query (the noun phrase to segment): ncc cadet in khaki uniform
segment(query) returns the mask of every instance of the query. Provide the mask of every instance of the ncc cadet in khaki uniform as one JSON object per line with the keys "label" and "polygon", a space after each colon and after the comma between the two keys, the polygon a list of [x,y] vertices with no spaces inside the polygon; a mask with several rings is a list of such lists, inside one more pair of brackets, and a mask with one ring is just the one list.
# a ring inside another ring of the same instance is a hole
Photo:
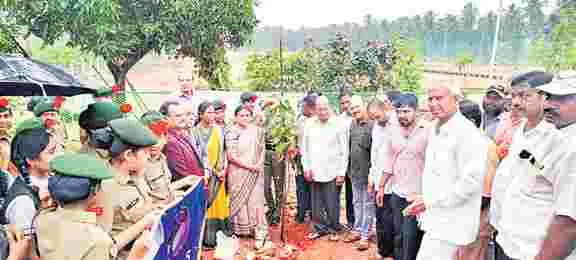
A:
{"label": "ncc cadet in khaki uniform", "polygon": [[[111,206],[113,210],[113,223],[105,223],[112,224],[112,236],[118,236],[131,230],[143,232],[137,228],[147,214],[158,214],[163,204],[155,204],[148,195],[150,191],[146,185],[142,182],[142,175],[149,159],[149,148],[158,143],[152,132],[137,121],[131,119],[123,118],[110,121],[109,124],[113,137],[113,141],[110,149],[111,158],[110,163],[114,176],[114,181],[103,183],[103,189],[108,198],[112,194]],[[119,248],[123,248],[122,244]]]}
{"label": "ncc cadet in khaki uniform", "polygon": [[[118,105],[110,102],[97,102],[89,105],[80,115],[79,119],[81,146],[79,153],[91,155],[99,159],[108,164],[110,159],[109,150],[112,144],[113,138],[110,128],[108,126],[109,121],[115,119],[122,118],[123,116]],[[97,221],[103,227],[106,232],[110,232],[112,227],[113,217],[113,210],[112,201],[115,194],[108,192],[103,192],[99,205],[94,205],[95,212],[98,212]],[[103,187],[107,187],[106,183],[114,181],[110,179],[103,181]]]}
{"label": "ncc cadet in khaki uniform", "polygon": [[10,145],[12,137],[10,136],[9,132],[12,127],[13,123],[13,118],[12,109],[9,100],[6,97],[0,98],[0,170],[7,170],[10,159]]}
{"label": "ncc cadet in khaki uniform", "polygon": [[33,112],[36,117],[40,118],[44,121],[45,125],[57,144],[57,154],[64,151],[64,145],[67,137],[65,129],[59,118],[59,111],[64,100],[64,97],[57,97],[53,99],[43,99],[38,102],[34,107]]}
{"label": "ncc cadet in khaki uniform", "polygon": [[48,189],[57,206],[53,208],[44,210],[37,216],[36,221],[39,252],[43,260],[97,260],[114,259],[116,252],[115,240],[96,223],[96,213],[87,210],[98,197],[101,191],[101,181],[113,177],[109,167],[103,161],[87,154],[65,154],[57,157],[50,162],[50,169],[56,175],[49,179]]}

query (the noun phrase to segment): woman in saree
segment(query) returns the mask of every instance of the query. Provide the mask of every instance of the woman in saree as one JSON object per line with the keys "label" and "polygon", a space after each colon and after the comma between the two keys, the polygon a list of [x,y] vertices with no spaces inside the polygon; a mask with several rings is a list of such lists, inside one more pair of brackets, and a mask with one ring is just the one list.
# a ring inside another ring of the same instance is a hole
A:
{"label": "woman in saree", "polygon": [[235,124],[230,127],[226,135],[226,143],[228,159],[230,164],[228,174],[228,189],[230,196],[230,214],[232,227],[235,234],[241,236],[254,236],[256,243],[256,248],[263,247],[268,235],[268,227],[267,227],[264,190],[264,177],[263,173],[264,165],[264,133],[263,129],[252,124],[253,113],[249,107],[240,106],[234,111],[235,119]]}
{"label": "woman in saree", "polygon": [[211,102],[204,101],[198,106],[197,113],[197,120],[193,129],[193,132],[201,147],[201,159],[205,168],[206,173],[205,175],[208,179],[208,209],[207,211],[203,245],[205,249],[214,249],[216,246],[216,233],[222,230],[225,234],[229,234],[229,202],[225,187],[225,182],[226,156],[224,148],[224,136],[223,129],[214,125],[215,109]]}

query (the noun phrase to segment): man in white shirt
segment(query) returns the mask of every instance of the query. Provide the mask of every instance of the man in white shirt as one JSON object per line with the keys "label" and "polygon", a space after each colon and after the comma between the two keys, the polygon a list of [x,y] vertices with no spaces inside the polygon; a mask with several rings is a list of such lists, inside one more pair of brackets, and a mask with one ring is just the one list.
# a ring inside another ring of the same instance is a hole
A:
{"label": "man in white shirt", "polygon": [[190,129],[195,123],[197,115],[197,108],[202,99],[195,95],[196,88],[195,75],[190,71],[183,71],[178,72],[178,81],[180,84],[180,92],[177,99],[180,103],[184,105],[186,109],[186,113],[189,118]]}
{"label": "man in white shirt", "polygon": [[311,190],[313,228],[314,232],[309,235],[308,239],[315,239],[323,235],[330,234],[330,240],[335,241],[339,240],[337,233],[340,231],[340,224],[337,219],[340,212],[338,200],[339,198],[336,194],[339,186],[343,184],[348,161],[347,147],[348,143],[346,133],[340,124],[337,118],[331,116],[329,101],[326,97],[322,97],[317,98],[316,107],[316,118],[312,118],[307,124],[304,130],[304,136],[302,154],[302,162],[305,178],[310,182]]}
{"label": "man in white shirt", "polygon": [[425,155],[426,159],[421,184],[422,194],[407,199],[412,202],[404,211],[405,215],[419,216],[421,228],[425,233],[417,258],[419,260],[445,260],[454,259],[459,246],[466,245],[474,241],[478,233],[483,179],[486,168],[487,154],[487,145],[482,135],[471,122],[462,116],[458,109],[458,100],[459,90],[446,82],[439,82],[427,89],[429,110],[436,120],[436,125],[429,137]]}
{"label": "man in white shirt", "polygon": [[531,155],[535,154],[539,162],[542,158],[543,149],[548,149],[546,144],[554,141],[557,134],[553,125],[543,120],[543,108],[545,96],[542,92],[536,89],[538,86],[549,83],[552,78],[551,74],[539,71],[532,71],[515,77],[511,82],[512,112],[522,116],[523,120],[513,134],[508,156],[501,161],[496,172],[493,183],[490,210],[490,223],[497,231],[495,247],[495,256],[497,260],[524,259],[531,259],[537,254],[539,246],[538,239],[538,233],[544,233],[546,223],[534,223],[542,220],[541,208],[538,204],[542,203],[531,199],[529,194],[536,183],[534,178],[534,166],[524,157],[526,153]]}
{"label": "man in white shirt", "polygon": [[[374,100],[368,106],[368,114],[370,118],[374,123],[372,131],[372,139],[371,156],[370,173],[368,181],[368,192],[376,195],[379,189],[380,179],[383,173],[382,170],[383,161],[381,157],[377,156],[389,136],[389,128],[397,124],[393,111],[387,112],[387,103],[381,100]],[[373,257],[375,259],[392,259],[394,256],[394,226],[392,214],[392,208],[390,202],[391,192],[388,184],[384,189],[383,201],[382,205],[376,205],[376,229],[378,254]]]}
{"label": "man in white shirt", "polygon": [[[345,178],[345,183],[344,187],[345,191],[346,217],[348,229],[352,227],[356,220],[355,219],[353,200],[352,182],[349,176],[349,172],[347,172]],[[340,103],[340,113],[338,118],[343,128],[347,131],[349,131],[353,118],[350,111],[351,105],[351,94],[347,93],[343,93],[340,97],[339,101]],[[340,197],[342,187],[340,187],[337,196]],[[349,133],[346,134],[349,136]]]}
{"label": "man in white shirt", "polygon": [[[574,241],[576,241],[576,201],[574,196],[576,183],[574,179],[574,158],[569,156],[566,158],[571,159],[568,165],[562,164],[558,160],[556,167],[557,171],[553,172],[547,171],[542,171],[542,173],[548,172],[551,174],[542,174],[542,177],[550,182],[543,182],[546,186],[540,186],[546,189],[548,196],[552,196],[554,200],[548,202],[549,206],[553,212],[553,216],[547,228],[546,234],[540,247],[539,252],[535,259],[572,259],[576,258],[576,253],[574,249]],[[554,124],[558,129],[572,138],[576,137],[576,72],[562,73],[555,79],[551,83],[538,87],[539,90],[545,92],[547,96],[544,107],[544,114],[547,121]],[[568,152],[573,154],[574,148],[569,146],[570,142],[563,142],[559,150],[562,151],[564,147],[572,151]]]}

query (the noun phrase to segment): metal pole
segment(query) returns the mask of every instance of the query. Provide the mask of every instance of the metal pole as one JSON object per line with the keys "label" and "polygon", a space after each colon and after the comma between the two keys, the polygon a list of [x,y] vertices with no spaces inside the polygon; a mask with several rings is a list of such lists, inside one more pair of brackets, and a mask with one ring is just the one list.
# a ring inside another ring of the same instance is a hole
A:
{"label": "metal pole", "polygon": [[493,42],[492,51],[490,61],[490,74],[493,74],[495,71],[495,62],[497,47],[498,47],[501,19],[501,18],[503,10],[503,0],[499,0],[499,8],[497,14],[496,26],[495,31]]}
{"label": "metal pole", "polygon": [[280,91],[282,98],[284,95],[284,72],[283,51],[283,27],[281,27],[280,36],[280,41],[279,45],[280,51]]}

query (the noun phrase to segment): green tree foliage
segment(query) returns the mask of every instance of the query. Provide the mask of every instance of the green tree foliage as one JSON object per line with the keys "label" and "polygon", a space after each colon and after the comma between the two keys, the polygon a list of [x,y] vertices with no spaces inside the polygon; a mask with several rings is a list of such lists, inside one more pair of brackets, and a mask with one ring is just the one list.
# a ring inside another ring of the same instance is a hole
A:
{"label": "green tree foliage", "polygon": [[574,8],[564,8],[560,11],[559,18],[559,23],[555,25],[552,31],[548,37],[542,37],[531,43],[530,50],[530,58],[532,62],[543,66],[550,71],[557,71],[567,69],[576,69],[576,42],[573,40],[576,39],[576,7]]}
{"label": "green tree foliage", "polygon": [[398,89],[402,91],[416,93],[420,94],[423,91],[421,83],[423,76],[423,71],[420,64],[414,43],[400,37],[395,36],[393,40],[393,45],[396,53],[393,54],[396,58],[392,67],[392,77],[393,79],[392,84]]}
{"label": "green tree foliage", "polygon": [[280,56],[280,49],[276,49],[263,54],[255,53],[248,55],[246,62],[246,75],[250,83],[250,88],[259,91],[276,88],[281,78],[281,63],[283,63]]}
{"label": "green tree foliage", "polygon": [[[373,92],[396,87],[408,91],[420,91],[421,85],[422,71],[419,64],[418,41],[404,39],[397,35],[392,42],[388,43],[373,41],[361,49],[353,51],[349,45],[349,41],[342,33],[338,33],[326,47],[322,48],[313,47],[313,44],[308,43],[306,48],[293,53],[284,52],[281,57],[279,48],[263,53],[253,53],[247,58],[246,67],[246,72],[249,83],[253,89],[260,90],[277,89],[282,86],[283,90],[298,91],[317,89],[327,93],[358,92]],[[280,71],[283,64],[284,72]]]}
{"label": "green tree foliage", "polygon": [[545,21],[545,16],[542,9],[543,7],[543,2],[540,0],[523,0],[524,4],[524,11],[526,15],[527,21],[527,26],[526,31],[532,36],[537,36],[542,32]]}
{"label": "green tree foliage", "polygon": [[[429,11],[411,16],[400,17],[393,19],[366,14],[362,23],[345,23],[316,28],[310,28],[302,27],[296,30],[286,30],[280,27],[270,27],[260,28],[255,34],[255,48],[260,50],[265,49],[277,48],[278,36],[283,32],[288,32],[288,41],[287,48],[291,51],[295,51],[304,47],[302,41],[290,40],[291,35],[306,35],[322,45],[328,44],[335,32],[345,32],[350,40],[350,45],[354,51],[364,48],[369,40],[390,40],[395,33],[411,39],[416,39],[422,42],[423,52],[426,56],[454,58],[457,54],[465,50],[470,51],[477,62],[487,62],[490,58],[496,23],[496,10],[481,14],[473,1],[464,1],[461,10],[458,14],[446,14]],[[524,0],[516,1],[514,5],[507,6],[504,12],[501,27],[500,44],[498,50],[498,63],[508,63],[525,62],[526,51],[525,44],[538,36],[543,29],[546,19],[542,11],[544,0]]]}
{"label": "green tree foliage", "polygon": [[240,46],[249,40],[257,22],[255,17],[253,0],[209,0],[205,1],[175,0],[122,0],[87,0],[83,1],[67,0],[51,1],[29,0],[11,0],[2,2],[0,8],[16,18],[16,23],[26,28],[29,32],[42,39],[49,45],[67,36],[67,44],[104,59],[117,84],[123,86],[128,71],[148,53],[176,53],[180,56],[194,57],[200,64],[202,76],[219,86],[223,84],[222,74],[227,68],[217,68],[225,64],[221,51],[224,46]]}
{"label": "green tree foliage", "polygon": [[291,105],[288,99],[280,99],[278,104],[270,108],[270,114],[274,116],[267,117],[267,120],[271,120],[269,124],[273,125],[271,134],[272,141],[275,145],[275,152],[278,158],[285,158],[286,152],[289,147],[295,147],[296,143],[296,135],[295,118],[296,112]]}

